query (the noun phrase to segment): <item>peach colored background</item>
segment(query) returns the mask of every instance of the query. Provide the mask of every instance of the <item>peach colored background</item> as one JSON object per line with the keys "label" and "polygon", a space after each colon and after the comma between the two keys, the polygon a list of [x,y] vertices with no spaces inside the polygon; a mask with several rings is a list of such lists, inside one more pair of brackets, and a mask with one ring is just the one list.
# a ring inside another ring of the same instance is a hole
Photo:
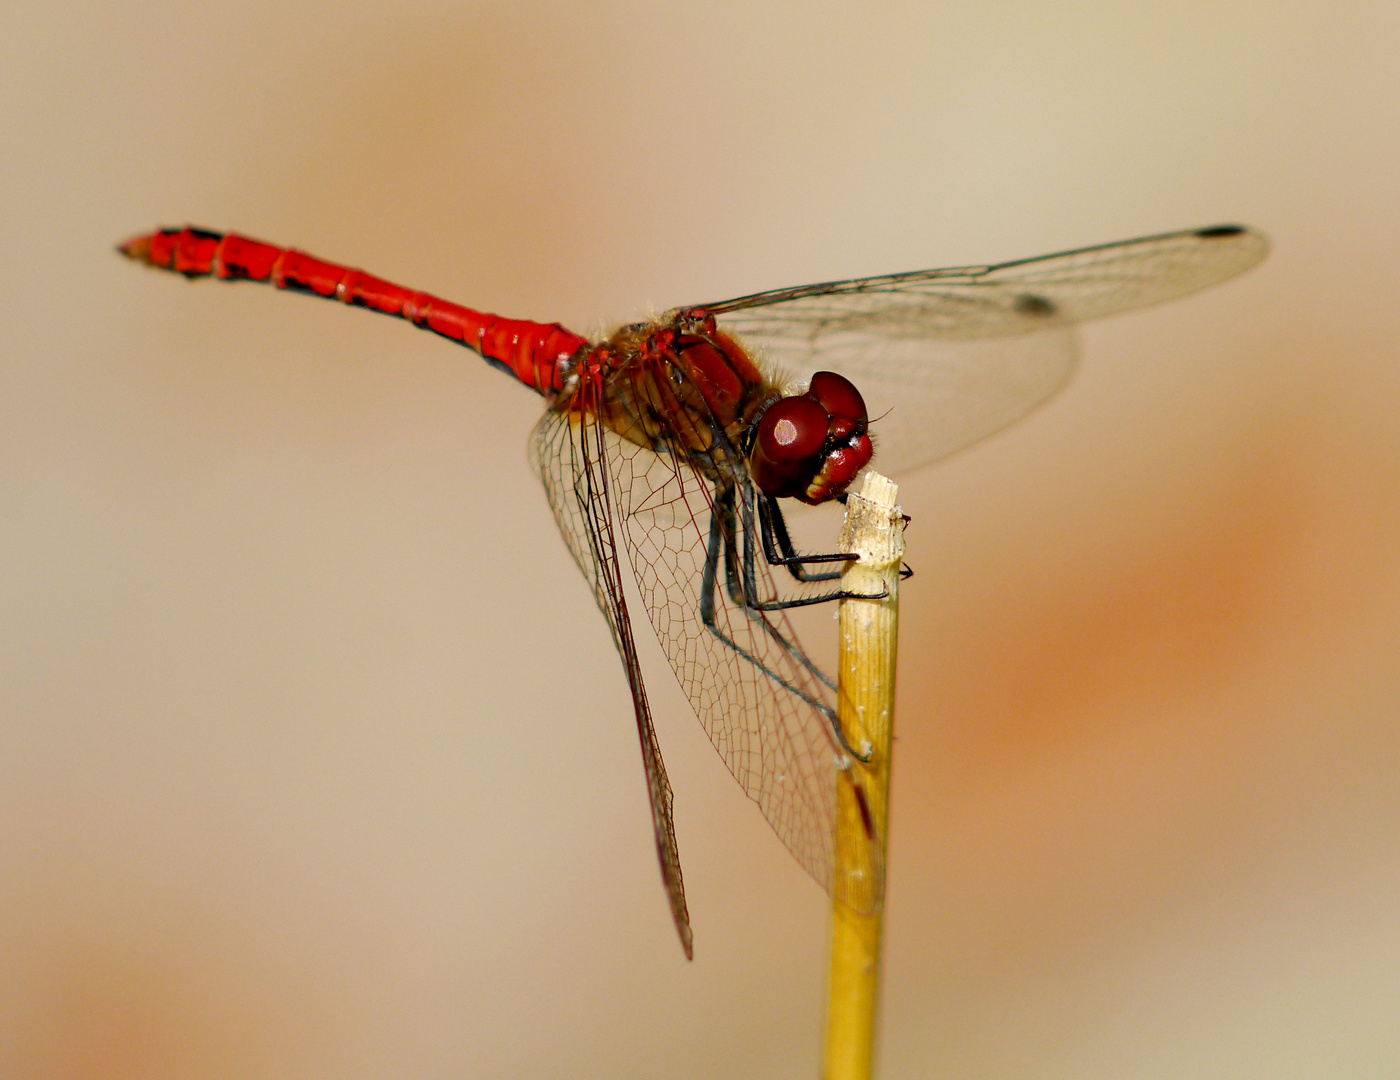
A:
{"label": "peach colored background", "polygon": [[1381,1077],[1400,1073],[1400,187],[1400,7],[1393,3],[470,4],[468,3],[20,4],[0,28],[0,591],[0,1075],[11,1078],[811,1077],[817,1065],[825,905],[727,775],[662,668],[653,681],[697,935],[697,962],[683,963],[657,881],[624,682],[597,612],[558,540],[523,453],[537,401],[468,354],[399,324],[262,289],[186,283],[124,264],[110,246],[135,231],[188,221],[290,243],[462,301],[590,330],[657,308],[809,280],[1005,258],[1238,218],[1266,229],[1277,247],[1262,269],[1211,294],[1090,328],[1083,374],[1058,401],[1010,433],[901,483],[916,576],[906,589],[883,1045],[885,1078]]}

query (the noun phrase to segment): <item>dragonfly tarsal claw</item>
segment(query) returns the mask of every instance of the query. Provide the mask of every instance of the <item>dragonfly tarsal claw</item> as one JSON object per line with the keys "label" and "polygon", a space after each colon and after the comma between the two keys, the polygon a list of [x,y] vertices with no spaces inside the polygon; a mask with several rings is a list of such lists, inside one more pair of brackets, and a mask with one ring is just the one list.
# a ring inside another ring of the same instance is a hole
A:
{"label": "dragonfly tarsal claw", "polygon": [[841,771],[849,771],[852,759],[862,764],[869,764],[874,754],[874,748],[869,741],[862,741],[860,752],[853,748],[847,740],[838,719],[833,718],[831,722],[835,734],[841,746],[847,757],[838,759],[837,766]]}

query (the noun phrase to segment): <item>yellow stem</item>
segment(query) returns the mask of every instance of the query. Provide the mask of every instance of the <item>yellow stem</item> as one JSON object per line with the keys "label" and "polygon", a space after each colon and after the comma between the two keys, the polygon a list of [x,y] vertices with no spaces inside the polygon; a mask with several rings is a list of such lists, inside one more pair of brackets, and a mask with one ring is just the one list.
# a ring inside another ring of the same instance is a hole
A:
{"label": "yellow stem", "polygon": [[[862,493],[850,495],[839,550],[861,556],[846,566],[842,576],[843,591],[882,599],[844,599],[840,605],[839,718],[850,747],[869,755],[869,762],[850,761],[849,770],[838,775],[838,812],[835,845],[835,868],[874,867],[876,880],[868,912],[863,913],[840,901],[834,902],[824,1075],[829,1080],[868,1080],[872,1073],[880,974],[884,869],[887,847],[890,770],[896,665],[898,590],[903,544],[903,518],[895,502],[898,487],[881,475],[868,472]],[[864,792],[864,813],[856,790]]]}

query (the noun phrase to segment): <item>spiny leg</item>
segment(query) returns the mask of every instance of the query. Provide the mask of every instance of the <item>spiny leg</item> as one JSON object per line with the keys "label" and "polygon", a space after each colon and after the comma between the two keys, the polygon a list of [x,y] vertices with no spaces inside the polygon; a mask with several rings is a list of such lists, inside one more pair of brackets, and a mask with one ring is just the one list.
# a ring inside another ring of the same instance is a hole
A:
{"label": "spiny leg", "polygon": [[[758,517],[766,559],[770,564],[787,566],[797,580],[807,582],[836,580],[841,573],[806,575],[796,564],[803,562],[850,562],[857,556],[840,553],[809,556],[796,556],[778,505],[767,496],[751,489],[743,502],[745,536],[744,555],[744,595],[750,598],[743,606],[757,612],[791,609],[843,599],[883,599],[888,593],[868,594],[837,590],[810,596],[760,601],[757,597],[755,562],[752,540],[754,526],[752,502],[757,501],[759,509]],[[775,546],[784,546],[790,557],[777,557]],[[735,597],[735,604],[742,603]]]}
{"label": "spiny leg", "polygon": [[733,606],[744,612],[747,618],[760,624],[766,634],[825,684],[835,690],[835,683],[812,663],[794,643],[790,642],[756,609],[745,601],[736,551],[735,520],[733,510],[733,491],[729,491],[717,493],[712,511],[701,584],[700,611],[703,624],[721,643],[786,689],[819,711],[835,725],[835,713],[831,708],[802,690],[766,665],[761,659],[732,639],[719,625],[716,600],[720,560],[725,562],[725,588]]}
{"label": "spiny leg", "polygon": [[[701,617],[708,630],[727,647],[825,716],[842,748],[852,758],[864,762],[869,757],[854,749],[845,738],[835,710],[794,685],[766,665],[750,651],[737,644],[719,628],[716,614],[715,595],[721,557],[725,564],[725,590],[732,604],[817,679],[834,691],[838,685],[808,657],[795,642],[789,641],[765,615],[766,610],[799,605],[771,603],[764,605],[750,599],[757,591],[751,503],[744,501],[744,548],[742,558],[738,552],[734,506],[735,493],[733,488],[715,494],[702,577]],[[820,602],[822,598],[809,598],[806,603]]]}
{"label": "spiny leg", "polygon": [[[786,566],[794,578],[805,583],[834,580],[840,577],[840,571],[812,575],[801,568],[802,563],[852,561],[858,557],[854,554],[836,553],[809,555],[798,554],[790,538],[780,506],[774,497],[759,494],[759,513],[766,558],[770,564]],[[913,576],[913,569],[902,563],[899,576],[904,581]],[[907,526],[910,519],[905,515],[904,520]],[[839,501],[846,502],[844,496]],[[835,593],[832,598],[840,598]]]}
{"label": "spiny leg", "polygon": [[839,579],[840,571],[817,574],[808,573],[801,564],[814,563],[846,562],[856,559],[855,555],[843,553],[834,553],[811,555],[798,555],[789,535],[781,509],[776,500],[771,497],[760,493],[758,497],[759,519],[763,541],[765,556],[769,564],[785,566],[796,580],[804,583]]}

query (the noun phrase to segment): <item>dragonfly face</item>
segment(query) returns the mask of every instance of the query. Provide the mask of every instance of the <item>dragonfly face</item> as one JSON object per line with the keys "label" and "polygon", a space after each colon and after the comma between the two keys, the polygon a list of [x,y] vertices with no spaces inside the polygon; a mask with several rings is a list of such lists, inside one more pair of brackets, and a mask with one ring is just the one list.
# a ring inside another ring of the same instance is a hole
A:
{"label": "dragonfly face", "polygon": [[771,497],[792,497],[814,505],[840,496],[871,459],[873,451],[864,401],[856,387],[841,375],[827,371],[815,372],[806,393],[775,400],[757,419],[749,461],[751,474],[758,488]]}

